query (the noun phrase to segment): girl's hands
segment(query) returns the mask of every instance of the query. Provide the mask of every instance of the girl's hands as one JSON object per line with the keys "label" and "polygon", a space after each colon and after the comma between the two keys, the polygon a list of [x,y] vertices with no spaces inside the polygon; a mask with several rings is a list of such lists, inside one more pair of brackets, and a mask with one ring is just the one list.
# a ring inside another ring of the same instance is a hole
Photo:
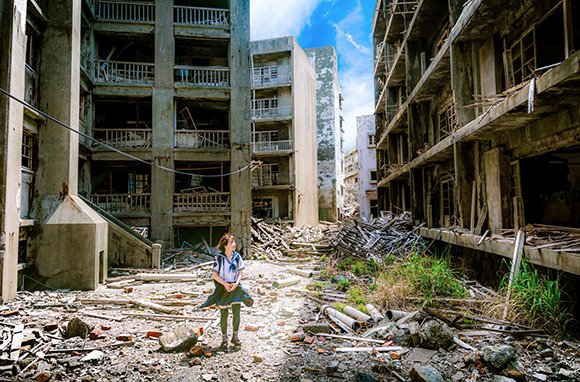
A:
{"label": "girl's hands", "polygon": [[234,283],[226,283],[225,287],[226,289],[226,291],[230,292],[236,289],[239,284],[238,282]]}

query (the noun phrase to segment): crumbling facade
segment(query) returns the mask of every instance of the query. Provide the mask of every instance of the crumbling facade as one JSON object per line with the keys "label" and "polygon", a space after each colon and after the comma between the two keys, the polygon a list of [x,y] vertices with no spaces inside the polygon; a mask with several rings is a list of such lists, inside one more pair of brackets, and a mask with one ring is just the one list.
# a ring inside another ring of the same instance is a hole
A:
{"label": "crumbling facade", "polygon": [[[531,225],[580,228],[580,174],[578,164],[580,158],[579,91],[580,4],[574,0],[528,1],[398,1],[378,0],[374,17],[376,126],[379,209],[397,212],[410,209],[415,222],[424,222],[423,235],[465,247],[511,257],[514,245],[493,241],[481,241],[486,232],[497,235]],[[551,251],[550,246],[540,249],[525,246],[526,259],[534,263],[579,274],[580,264],[577,254],[565,251]]]}
{"label": "crumbling facade", "polygon": [[318,196],[319,220],[334,221],[341,218],[342,200],[342,186],[344,178],[342,161],[343,157],[342,97],[338,77],[338,62],[334,47],[323,47],[305,50],[315,68],[317,83],[316,89],[317,111],[318,166]]}
{"label": "crumbling facade", "polygon": [[[110,146],[94,144],[84,149],[88,159],[81,165],[86,172],[82,192],[96,205],[127,224],[148,233],[148,238],[172,246],[202,242],[215,243],[224,232],[231,231],[238,239],[238,247],[249,251],[249,222],[251,215],[250,181],[251,141],[249,91],[249,5],[245,2],[215,1],[197,1],[113,2],[96,0],[93,20],[82,32],[82,54],[88,57],[87,79],[89,87],[85,121],[94,137]],[[131,157],[121,154],[117,150],[130,153]]]}
{"label": "crumbling facade", "polygon": [[[57,1],[11,0],[0,3],[1,32],[0,86],[16,98],[0,95],[1,187],[0,205],[1,217],[2,298],[9,299],[15,296],[19,269],[29,274],[26,280],[56,288],[93,289],[105,276],[109,258],[138,266],[159,266],[160,247],[150,240],[171,246],[205,239],[213,244],[225,230],[236,234],[241,251],[249,251],[251,207],[251,155],[249,9],[248,2],[212,1],[105,1]],[[150,239],[134,233],[134,227]]]}
{"label": "crumbling facade", "polygon": [[291,221],[298,227],[305,225],[318,225],[316,111],[316,79],[314,69],[304,52],[293,36],[266,40],[252,41],[250,50],[252,57],[252,158],[258,164],[252,173],[252,209],[254,217],[259,218]]}
{"label": "crumbling facade", "polygon": [[356,150],[358,154],[357,166],[358,178],[357,190],[360,209],[360,217],[367,219],[378,217],[377,198],[377,182],[376,159],[375,119],[374,115],[366,115],[356,117],[357,128],[356,143]]}

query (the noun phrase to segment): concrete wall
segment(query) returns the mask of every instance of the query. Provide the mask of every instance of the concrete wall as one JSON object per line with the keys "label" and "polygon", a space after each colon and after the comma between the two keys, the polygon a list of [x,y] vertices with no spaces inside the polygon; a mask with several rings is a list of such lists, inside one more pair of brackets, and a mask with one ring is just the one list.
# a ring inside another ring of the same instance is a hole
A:
{"label": "concrete wall", "polygon": [[333,221],[339,219],[342,202],[340,194],[344,176],[342,170],[342,143],[341,110],[341,92],[338,80],[338,68],[336,52],[332,46],[305,50],[316,70],[317,86],[317,125],[318,155],[319,219]]}
{"label": "concrete wall", "polygon": [[[0,246],[0,289],[2,301],[10,300],[16,297],[20,207],[20,177],[23,113],[22,105],[4,95],[0,95]],[[27,1],[23,0],[7,0],[0,3],[0,86],[14,96],[20,99],[24,99],[24,71],[26,38],[25,34]]]}
{"label": "concrete wall", "polygon": [[371,199],[376,200],[376,191],[377,193],[376,180],[371,182],[371,171],[376,171],[376,150],[375,146],[369,146],[369,135],[375,135],[375,119],[374,115],[367,115],[356,117],[357,126],[356,147],[358,155],[358,162],[359,186],[358,190],[360,210],[360,216],[367,219],[371,217]]}
{"label": "concrete wall", "polygon": [[44,284],[55,288],[94,289],[105,276],[107,249],[107,223],[77,197],[79,142],[76,132],[79,128],[80,50],[81,3],[77,1],[67,0],[59,2],[48,2],[43,10],[48,20],[47,27],[42,36],[42,44],[39,93],[39,108],[69,127],[69,129],[49,120],[38,132],[38,166],[35,182],[35,197],[31,214],[37,225],[34,236],[30,237],[30,273],[43,280]]}
{"label": "concrete wall", "polygon": [[316,112],[316,74],[308,58],[298,43],[294,40],[293,59],[293,85],[292,92],[293,96],[294,116],[293,124],[294,130],[295,153],[293,154],[295,173],[295,190],[294,194],[296,211],[295,216],[295,225],[299,227],[305,225],[318,226],[317,170],[317,135]]}

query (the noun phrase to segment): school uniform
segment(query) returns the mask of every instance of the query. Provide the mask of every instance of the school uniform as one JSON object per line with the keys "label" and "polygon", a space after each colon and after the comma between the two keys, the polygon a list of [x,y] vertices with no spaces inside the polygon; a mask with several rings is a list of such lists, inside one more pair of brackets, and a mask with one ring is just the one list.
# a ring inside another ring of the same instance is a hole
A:
{"label": "school uniform", "polygon": [[[221,309],[229,307],[234,304],[239,304],[243,303],[248,306],[253,305],[253,299],[245,289],[240,284],[233,291],[228,292],[223,285],[214,280],[215,290],[199,308],[213,307],[217,307]],[[238,280],[239,272],[245,269],[244,262],[241,256],[238,252],[234,251],[230,260],[223,252],[215,256],[212,271],[217,273],[219,277],[227,283],[234,283]]]}

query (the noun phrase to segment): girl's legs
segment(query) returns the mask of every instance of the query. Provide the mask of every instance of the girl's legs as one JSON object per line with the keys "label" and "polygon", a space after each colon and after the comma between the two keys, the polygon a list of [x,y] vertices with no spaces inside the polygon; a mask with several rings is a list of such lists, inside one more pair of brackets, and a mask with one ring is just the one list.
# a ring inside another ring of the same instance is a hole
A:
{"label": "girl's legs", "polygon": [[227,327],[228,307],[220,309],[220,324],[222,336],[222,340],[221,347],[227,347]]}
{"label": "girl's legs", "polygon": [[238,337],[238,331],[240,324],[240,318],[241,304],[232,304],[233,324],[233,332],[232,341],[231,339],[232,344],[236,346],[240,346],[241,344]]}

